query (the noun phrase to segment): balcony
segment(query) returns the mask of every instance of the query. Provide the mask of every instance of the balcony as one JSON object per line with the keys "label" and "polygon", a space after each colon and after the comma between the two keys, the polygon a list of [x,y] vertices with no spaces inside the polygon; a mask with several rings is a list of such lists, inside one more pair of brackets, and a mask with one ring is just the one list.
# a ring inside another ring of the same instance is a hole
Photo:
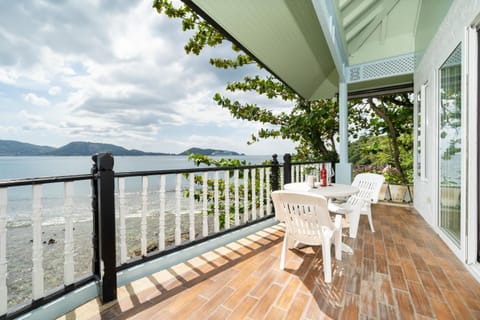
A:
{"label": "balcony", "polygon": [[[14,205],[18,193],[28,203],[28,191],[20,188],[31,187],[31,230],[33,240],[19,252],[8,246],[0,254],[0,265],[6,272],[0,273],[0,293],[9,299],[9,310],[4,299],[0,319],[40,319],[60,317],[67,319],[117,318],[196,318],[199,314],[208,318],[290,319],[295,318],[415,318],[480,318],[480,286],[460,262],[414,209],[407,205],[378,204],[372,209],[376,233],[371,233],[366,219],[361,221],[357,239],[350,239],[345,227],[344,241],[354,249],[354,255],[343,254],[343,261],[334,261],[332,284],[324,284],[320,248],[307,247],[289,251],[285,271],[279,270],[279,260],[284,228],[274,220],[270,200],[270,192],[287,182],[303,181],[305,166],[320,165],[309,163],[278,163],[275,156],[272,164],[226,168],[204,168],[114,173],[103,165],[113,164],[107,154],[95,163],[90,175],[40,178],[0,182],[0,243],[5,244],[9,227],[6,223],[9,201]],[[93,234],[93,251],[75,231],[74,205],[84,211],[92,210],[93,221],[87,224]],[[51,211],[58,211],[64,221],[58,225],[64,229],[65,240],[50,248],[44,240]],[[60,207],[51,210],[53,190],[47,189],[49,185],[63,186],[64,192],[60,194]],[[91,199],[81,195],[87,182],[91,183],[92,207],[88,209]],[[19,295],[18,283],[31,291],[32,295]],[[91,262],[91,271],[82,269],[78,259]],[[78,246],[87,248],[86,255],[79,255]],[[64,262],[50,258],[54,250]],[[53,289],[51,279],[52,271],[58,281]],[[25,260],[15,260],[14,255],[25,255]],[[27,261],[30,254],[32,260],[22,265],[14,261]],[[229,212],[230,219],[220,222]]]}
{"label": "balcony", "polygon": [[279,270],[279,260],[284,229],[282,225],[276,225],[172,267],[150,275],[119,288],[117,301],[102,305],[99,299],[92,300],[59,319],[197,319],[201,317],[207,319],[354,319],[362,318],[393,319],[480,319],[480,285],[470,274],[415,210],[408,206],[396,206],[385,204],[378,204],[373,207],[373,216],[376,232],[370,233],[367,219],[362,216],[357,239],[351,239],[344,235],[344,241],[355,249],[353,255],[343,254],[343,261],[334,260],[332,284],[328,285],[323,282],[321,249],[309,247],[288,251],[285,271]]}

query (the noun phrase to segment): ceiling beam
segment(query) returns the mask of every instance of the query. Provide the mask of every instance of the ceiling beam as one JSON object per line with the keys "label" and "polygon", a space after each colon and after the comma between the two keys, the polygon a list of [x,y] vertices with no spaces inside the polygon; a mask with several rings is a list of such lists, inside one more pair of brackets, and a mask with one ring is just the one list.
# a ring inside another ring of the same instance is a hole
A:
{"label": "ceiling beam", "polygon": [[357,99],[375,97],[380,97],[380,96],[396,94],[401,93],[413,93],[414,87],[412,82],[403,84],[377,88],[356,91],[352,91],[348,93],[348,99]]}
{"label": "ceiling beam", "polygon": [[369,0],[365,1],[359,2],[354,3],[357,4],[354,8],[352,5],[351,8],[345,9],[341,11],[342,13],[343,19],[342,23],[344,28],[348,28],[351,24],[360,19],[362,19],[362,15],[363,16],[370,11],[372,6],[377,5],[378,7],[378,0]]}
{"label": "ceiling beam", "polygon": [[339,25],[336,17],[335,10],[332,0],[313,0],[312,2],[316,12],[320,25],[336,67],[339,77],[340,82],[346,82],[346,69],[348,64],[346,51],[343,44],[342,38],[341,38]]}
{"label": "ceiling beam", "polygon": [[396,6],[399,0],[387,0],[382,4],[383,10],[363,29],[362,29],[360,33],[349,42],[348,46],[349,52],[354,52],[359,49],[370,36],[383,21],[386,21],[386,19],[391,10]]}

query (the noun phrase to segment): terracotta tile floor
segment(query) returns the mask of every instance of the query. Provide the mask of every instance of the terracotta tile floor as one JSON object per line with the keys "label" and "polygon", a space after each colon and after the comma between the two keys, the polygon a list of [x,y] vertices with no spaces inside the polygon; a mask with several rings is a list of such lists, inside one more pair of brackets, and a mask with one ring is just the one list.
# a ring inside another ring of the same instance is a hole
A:
{"label": "terracotta tile floor", "polygon": [[353,255],[343,254],[343,261],[334,260],[332,284],[328,285],[323,282],[321,248],[308,247],[288,252],[286,270],[281,272],[278,267],[284,228],[278,225],[171,268],[134,282],[118,290],[119,300],[104,307],[95,299],[66,315],[62,319],[274,319],[480,319],[480,285],[469,273],[420,216],[410,207],[379,205],[374,206],[373,215],[376,232],[370,233],[366,217],[362,216],[357,239],[351,239],[344,236],[344,241],[355,249]]}

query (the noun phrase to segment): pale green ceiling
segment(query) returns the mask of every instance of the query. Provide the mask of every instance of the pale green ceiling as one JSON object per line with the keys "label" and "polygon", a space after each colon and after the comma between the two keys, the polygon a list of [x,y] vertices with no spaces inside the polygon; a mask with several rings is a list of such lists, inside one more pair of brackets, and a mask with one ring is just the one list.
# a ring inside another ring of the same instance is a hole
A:
{"label": "pale green ceiling", "polygon": [[309,98],[319,95],[331,95],[335,93],[338,80],[338,76],[324,37],[314,10],[310,1],[246,0],[201,0],[193,2],[201,8],[211,18],[275,74],[287,84],[295,83],[295,90],[303,96]]}
{"label": "pale green ceiling", "polygon": [[[205,18],[221,28],[223,32],[256,58],[280,79],[305,98],[314,99],[333,96],[338,90],[338,80],[348,81],[347,73],[350,67],[357,67],[377,61],[388,61],[395,57],[415,54],[417,45],[423,50],[449,8],[452,0],[183,0]],[[357,81],[349,87],[356,90],[370,89],[374,86],[393,85],[412,81],[412,70],[409,74],[383,75],[373,81],[369,79]],[[383,76],[386,81],[379,81]]]}
{"label": "pale green ceiling", "polygon": [[339,0],[335,2],[342,38],[347,52],[348,64],[353,65],[414,52],[414,35],[416,23],[421,2],[420,0]]}

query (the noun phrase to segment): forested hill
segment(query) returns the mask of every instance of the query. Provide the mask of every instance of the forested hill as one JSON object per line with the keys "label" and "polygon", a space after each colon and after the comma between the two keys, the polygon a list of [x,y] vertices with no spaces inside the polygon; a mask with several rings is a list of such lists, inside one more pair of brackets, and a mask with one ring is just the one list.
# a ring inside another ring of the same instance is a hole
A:
{"label": "forested hill", "polygon": [[26,143],[10,140],[0,140],[0,156],[27,156],[44,154],[55,150],[55,148],[47,146],[42,146]]}
{"label": "forested hill", "polygon": [[191,148],[179,154],[179,155],[200,154],[210,156],[232,156],[232,155],[236,156],[241,155],[245,155],[233,151],[225,150],[209,149],[195,148]]}
{"label": "forested hill", "polygon": [[179,154],[154,152],[146,152],[134,149],[127,149],[123,147],[111,144],[88,142],[72,142],[58,148],[37,145],[10,140],[0,140],[0,156],[89,156],[98,153],[109,152],[114,155],[131,156],[158,155],[187,155],[193,153],[197,153],[212,156],[218,156],[241,155],[241,154],[232,151],[211,149],[191,148]]}

